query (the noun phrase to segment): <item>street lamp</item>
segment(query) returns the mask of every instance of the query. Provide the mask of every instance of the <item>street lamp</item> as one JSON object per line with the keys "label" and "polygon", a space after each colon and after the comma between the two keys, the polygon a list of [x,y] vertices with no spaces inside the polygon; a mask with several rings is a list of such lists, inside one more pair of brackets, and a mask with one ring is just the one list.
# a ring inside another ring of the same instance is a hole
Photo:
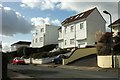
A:
{"label": "street lamp", "polygon": [[103,11],[103,13],[108,14],[110,17],[110,21],[111,33],[111,49],[112,61],[112,68],[114,68],[114,61],[113,54],[114,56],[113,52],[112,41],[113,40],[112,37],[112,17],[110,13],[106,11]]}

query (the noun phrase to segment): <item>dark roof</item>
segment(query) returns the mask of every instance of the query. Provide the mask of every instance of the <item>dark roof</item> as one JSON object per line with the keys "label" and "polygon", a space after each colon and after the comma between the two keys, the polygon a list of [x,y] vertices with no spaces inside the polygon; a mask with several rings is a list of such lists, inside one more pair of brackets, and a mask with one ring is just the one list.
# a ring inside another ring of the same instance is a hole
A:
{"label": "dark roof", "polygon": [[32,42],[22,41],[18,41],[20,42],[13,43],[11,46],[18,44],[23,44],[30,45],[31,43]]}
{"label": "dark roof", "polygon": [[110,23],[109,28],[112,24],[112,26],[116,26],[120,25],[120,17],[119,19],[115,21],[111,24]]}
{"label": "dark roof", "polygon": [[67,23],[68,23],[82,19],[87,18],[96,8],[97,10],[96,6],[95,8],[89,10],[78,14],[70,17],[64,20],[61,24],[63,25]]}

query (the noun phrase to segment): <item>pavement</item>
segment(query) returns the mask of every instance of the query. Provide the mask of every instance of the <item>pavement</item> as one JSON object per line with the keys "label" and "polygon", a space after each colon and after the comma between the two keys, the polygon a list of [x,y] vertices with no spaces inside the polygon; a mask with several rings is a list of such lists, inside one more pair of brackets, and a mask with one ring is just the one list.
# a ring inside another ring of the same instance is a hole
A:
{"label": "pavement", "polygon": [[58,65],[54,64],[43,64],[39,65],[36,66],[40,66],[46,67],[57,68],[61,68],[72,69],[83,70],[96,71],[103,71],[108,72],[106,71],[113,72],[118,72],[118,69],[116,68],[104,68],[96,67],[82,66],[74,66],[66,65],[56,64]]}
{"label": "pavement", "polygon": [[[66,65],[56,64],[58,65],[54,64],[43,64],[39,65],[34,65],[37,66],[45,67],[56,68],[61,68],[72,69],[83,70],[96,71],[103,71],[108,72],[106,71],[113,72],[118,72],[118,69],[113,69],[109,68],[105,69],[98,67],[94,67],[80,66],[72,66]],[[8,70],[8,77],[12,78],[10,79],[13,80],[19,80],[20,79],[21,80],[25,78],[25,80],[29,79],[27,80],[34,78],[23,74],[18,73],[9,69]]]}

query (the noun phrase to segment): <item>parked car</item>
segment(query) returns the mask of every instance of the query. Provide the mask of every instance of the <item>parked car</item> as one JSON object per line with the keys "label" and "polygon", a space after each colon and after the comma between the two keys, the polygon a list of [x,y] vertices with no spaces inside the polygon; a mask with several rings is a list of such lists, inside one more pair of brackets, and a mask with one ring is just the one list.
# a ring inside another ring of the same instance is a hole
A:
{"label": "parked car", "polygon": [[56,64],[61,64],[62,63],[62,59],[68,58],[64,55],[59,55],[52,61]]}
{"label": "parked car", "polygon": [[25,64],[25,63],[24,59],[19,57],[15,57],[12,61],[12,64],[18,65],[19,64]]}

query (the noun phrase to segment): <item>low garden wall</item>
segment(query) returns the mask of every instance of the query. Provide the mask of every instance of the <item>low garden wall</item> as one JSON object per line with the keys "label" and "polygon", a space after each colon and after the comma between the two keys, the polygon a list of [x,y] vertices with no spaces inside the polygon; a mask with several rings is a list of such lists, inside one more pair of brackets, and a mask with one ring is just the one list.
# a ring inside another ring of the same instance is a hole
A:
{"label": "low garden wall", "polygon": [[[105,55],[103,56],[97,56],[97,63],[99,67],[104,68],[112,68],[112,55]],[[116,68],[120,68],[120,55],[114,55],[114,59],[113,57],[114,61],[114,67]]]}
{"label": "low garden wall", "polygon": [[[33,59],[32,57],[32,64],[40,64],[49,63],[53,61],[53,60],[56,56],[55,57],[51,57],[39,59]],[[26,64],[29,64],[30,62],[30,58],[28,59],[24,59]]]}

